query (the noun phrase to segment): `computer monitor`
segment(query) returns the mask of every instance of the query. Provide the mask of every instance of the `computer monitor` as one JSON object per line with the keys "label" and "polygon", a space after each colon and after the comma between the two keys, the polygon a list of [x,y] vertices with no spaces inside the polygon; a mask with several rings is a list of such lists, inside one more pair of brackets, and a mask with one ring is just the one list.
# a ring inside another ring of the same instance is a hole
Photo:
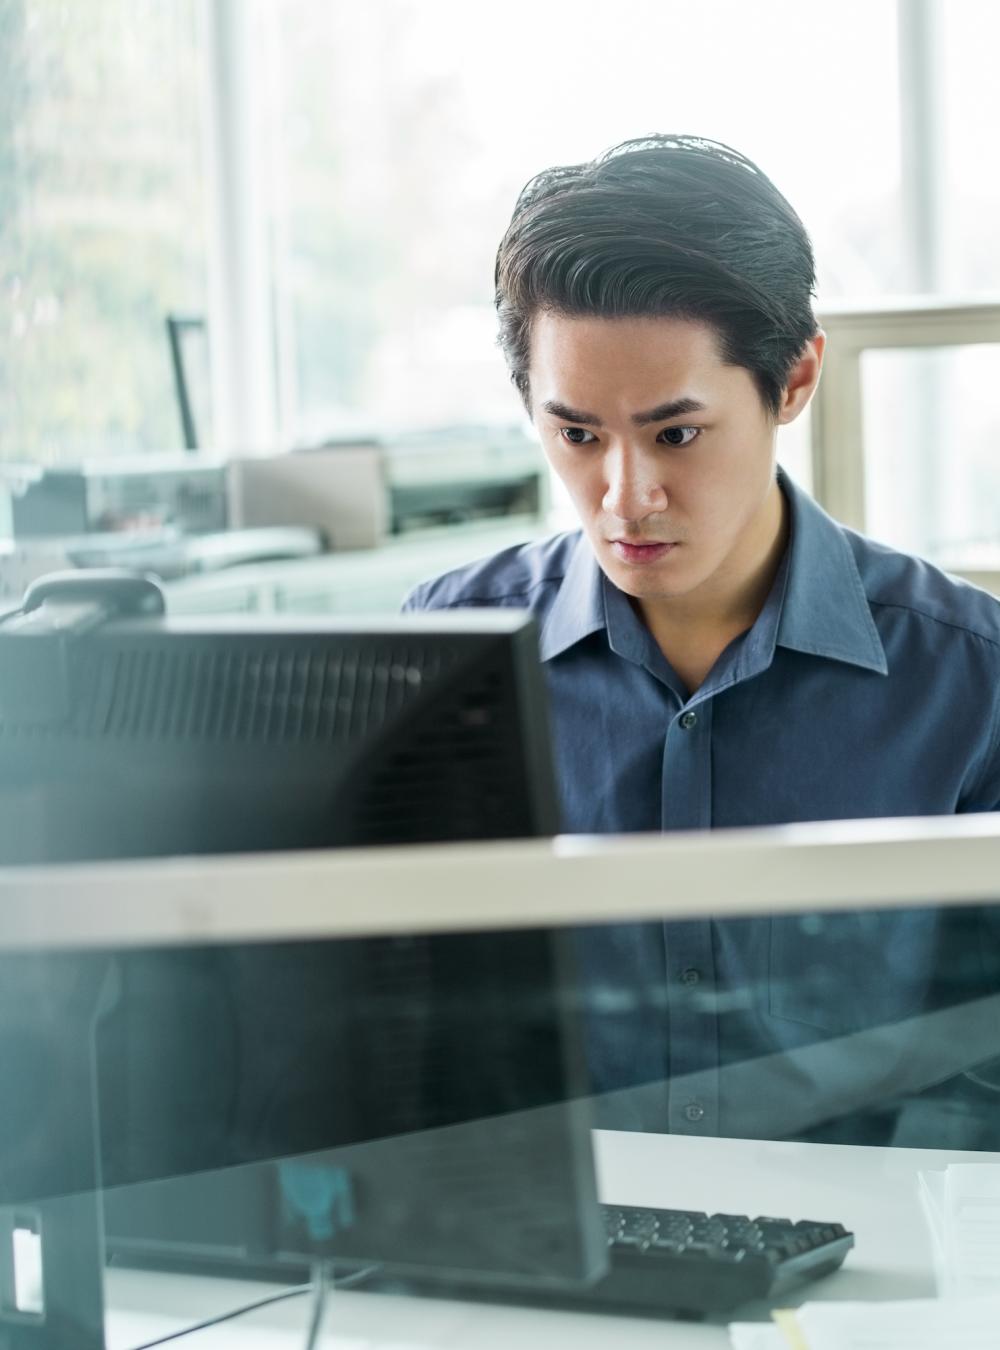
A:
{"label": "computer monitor", "polygon": [[[0,1077],[22,1105],[0,1125],[0,1207],[209,1171],[248,1178],[248,1243],[260,1259],[297,1252],[548,1280],[591,1277],[605,1264],[590,1157],[585,1077],[563,939],[547,930],[410,934],[405,920],[392,934],[325,941],[124,946],[0,957]],[[559,826],[542,684],[531,619],[513,612],[371,619],[169,619],[150,586],[111,578],[107,587],[59,582],[0,630],[0,863],[9,866],[551,835]],[[95,1119],[79,1104],[90,1063],[96,1067]],[[138,1241],[136,1209],[118,1206],[116,1222]],[[330,908],[352,905],[350,891],[329,895]]]}
{"label": "computer monitor", "polygon": [[556,834],[559,818],[534,624],[519,611],[481,611],[345,620],[333,618],[112,616],[87,624],[87,607],[67,588],[26,614],[0,624],[0,864],[524,837]]}

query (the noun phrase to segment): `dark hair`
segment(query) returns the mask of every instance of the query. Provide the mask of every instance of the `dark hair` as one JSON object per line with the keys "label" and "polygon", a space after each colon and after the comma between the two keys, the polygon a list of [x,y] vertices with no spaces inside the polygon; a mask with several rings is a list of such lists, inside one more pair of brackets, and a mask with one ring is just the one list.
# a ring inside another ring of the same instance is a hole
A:
{"label": "dark hair", "polygon": [[719,334],[721,359],[750,371],[766,409],[776,414],[792,365],[818,329],[811,302],[815,281],[812,247],[800,218],[772,183],[750,160],[725,145],[690,136],[656,135],[624,142],[589,163],[549,169],[532,178],[522,191],[498,251],[495,274],[499,337],[515,385],[529,406],[528,372],[532,320],[539,311],[571,316],[686,318],[710,323]]}

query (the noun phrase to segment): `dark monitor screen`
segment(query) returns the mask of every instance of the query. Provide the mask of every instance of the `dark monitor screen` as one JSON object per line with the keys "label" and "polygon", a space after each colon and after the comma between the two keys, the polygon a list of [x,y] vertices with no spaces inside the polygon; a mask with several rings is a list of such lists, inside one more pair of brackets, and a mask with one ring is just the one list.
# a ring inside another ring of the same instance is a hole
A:
{"label": "dark monitor screen", "polygon": [[[5,1118],[0,1150],[0,1205],[101,1185],[109,1190],[110,1229],[142,1244],[143,1203],[117,1203],[114,1189],[211,1173],[231,1179],[255,1168],[253,1246],[294,1251],[317,1241],[318,1228],[286,1164],[321,1157],[319,1174],[351,1177],[353,1218],[330,1249],[368,1260],[545,1278],[595,1275],[603,1264],[569,953],[558,935],[541,930],[77,953],[0,957],[0,1076],[17,1087],[22,1110]],[[553,834],[559,822],[533,623],[515,612],[301,623],[271,619],[175,620],[155,615],[0,634],[0,864],[12,865],[191,854],[509,838]],[[78,1094],[91,1056],[97,1072],[95,1148],[88,1152]]]}
{"label": "dark monitor screen", "polygon": [[140,618],[111,621],[76,636],[0,634],[0,864],[525,837],[557,833],[558,817],[544,696],[533,623],[520,613],[483,611],[470,614],[418,615],[354,622]]}

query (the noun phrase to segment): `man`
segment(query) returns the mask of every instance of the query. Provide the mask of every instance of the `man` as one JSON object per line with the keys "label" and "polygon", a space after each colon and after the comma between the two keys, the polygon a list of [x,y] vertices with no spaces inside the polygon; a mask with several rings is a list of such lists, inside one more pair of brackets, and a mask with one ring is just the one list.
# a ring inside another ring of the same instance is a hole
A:
{"label": "man", "polygon": [[[728,147],[689,137],[655,136],[621,145],[590,164],[552,169],[526,185],[499,250],[495,278],[500,340],[516,386],[580,518],[582,530],[511,550],[416,588],[407,607],[517,606],[535,612],[549,687],[565,828],[575,832],[674,830],[826,819],[990,811],[1000,804],[1000,605],[992,597],[836,524],[775,466],[776,430],[802,413],[819,379],[825,341],[811,308],[814,272],[811,244],[795,212],[758,168]],[[923,915],[618,925],[580,935],[589,989],[627,995],[590,1024],[590,1060],[599,1092],[656,1083],[639,1108],[609,1097],[608,1123],[699,1133],[750,1133],[742,1099],[726,1091],[726,1069],[759,1056],[778,1056],[941,1006],[946,952],[954,988],[981,977],[982,919]],[[883,1104],[923,1088],[942,1072],[866,1066],[856,1047],[849,1062],[870,1076],[867,1122],[843,1135],[827,1124],[850,1095],[838,1069],[824,1084],[804,1067],[799,1088],[817,1102],[809,1118],[795,1116],[799,1133],[816,1123],[829,1137],[900,1138],[900,1112]],[[781,1134],[793,1117],[776,1106],[771,1131]]]}

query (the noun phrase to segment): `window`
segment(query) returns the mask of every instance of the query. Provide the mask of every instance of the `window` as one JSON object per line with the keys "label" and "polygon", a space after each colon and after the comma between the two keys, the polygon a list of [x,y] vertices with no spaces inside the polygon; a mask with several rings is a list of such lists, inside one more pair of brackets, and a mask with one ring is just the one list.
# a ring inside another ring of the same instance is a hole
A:
{"label": "window", "polygon": [[996,389],[1000,375],[1000,345],[986,343],[961,347],[871,351],[863,354],[861,372],[865,433],[866,529],[870,534],[950,568],[1000,570],[996,504],[1000,499],[1000,466],[995,449],[1000,441],[1000,417],[994,399],[983,394]]}
{"label": "window", "polygon": [[178,448],[181,442],[166,329],[169,312],[204,312],[206,297],[203,186],[195,0],[0,0],[0,375],[0,457],[52,463],[108,453]]}
{"label": "window", "polygon": [[1000,294],[1000,251],[996,248],[1000,230],[1000,175],[997,171],[997,133],[1000,128],[1000,82],[997,78],[996,54],[1000,48],[1000,10],[994,4],[980,2],[956,4],[938,0],[935,8],[937,53],[934,106],[938,115],[937,135],[942,177],[935,196],[937,233],[939,239],[935,289],[955,295]]}
{"label": "window", "polygon": [[[287,0],[0,0],[0,457],[58,462],[107,453],[178,448],[183,443],[165,330],[168,316],[208,317],[215,366],[218,425],[241,428],[241,448],[319,441],[330,436],[524,422],[495,343],[492,261],[519,187],[541,167],[588,158],[623,139],[652,130],[694,131],[734,144],[760,163],[799,211],[816,244],[819,309],[857,298],[869,308],[917,292],[982,297],[1000,292],[1000,181],[991,166],[989,132],[1000,123],[1000,90],[989,63],[1000,40],[1000,11],[984,0],[843,0],[835,6],[771,0],[765,11],[737,0],[621,0],[610,23],[606,5],[539,5],[536,0],[388,0],[356,5]],[[920,399],[945,409],[992,389],[993,349],[974,354],[865,361],[865,405],[870,415],[867,526],[891,542],[952,561],[951,549],[977,552],[997,533],[982,516],[995,422],[986,407],[925,436]],[[806,420],[781,433],[780,456],[810,486],[810,432]],[[240,177],[240,159],[253,161],[254,193],[220,211]],[[921,505],[895,488],[903,455]],[[214,143],[222,167],[218,184],[205,181]],[[214,97],[201,101],[206,70]]]}
{"label": "window", "polygon": [[468,5],[460,0],[383,0],[377,5],[333,6],[288,0],[267,7],[266,53],[278,65],[277,142],[282,181],[275,195],[278,287],[284,310],[288,376],[284,420],[291,440],[367,424],[407,428],[473,420],[513,421],[522,415],[496,348],[491,286],[494,254],[519,189],[530,174],[552,164],[586,159],[619,141],[652,130],[693,131],[732,143],[758,161],[796,206],[816,240],[823,296],[908,290],[901,212],[895,5],[888,0],[855,0],[823,7],[773,0],[766,11],[731,0],[692,5],[674,0],[622,0],[610,21],[605,5],[540,5],[523,0]]}

